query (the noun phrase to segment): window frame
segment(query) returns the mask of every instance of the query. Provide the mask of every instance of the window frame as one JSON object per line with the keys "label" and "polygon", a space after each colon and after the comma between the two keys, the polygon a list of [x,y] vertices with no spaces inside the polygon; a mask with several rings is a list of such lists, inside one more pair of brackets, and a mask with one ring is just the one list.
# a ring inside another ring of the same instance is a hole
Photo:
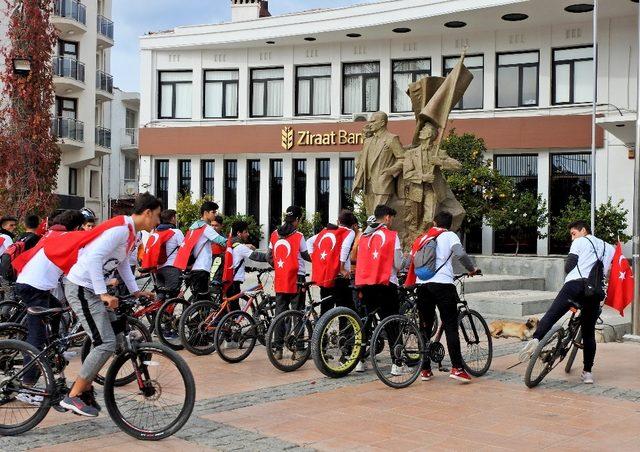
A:
{"label": "window frame", "polygon": [[[351,115],[359,113],[371,113],[379,111],[380,107],[381,87],[381,64],[380,60],[375,60],[371,61],[342,62],[342,84],[341,89],[342,93],[342,115]],[[361,105],[363,111],[346,113],[345,111],[345,102],[346,98],[345,93],[345,81],[348,75],[349,77],[362,76]],[[378,92],[378,97],[376,106],[377,107],[370,111],[364,110],[366,103],[366,80],[375,77],[377,78]],[[378,70],[376,74],[372,73],[346,74],[346,67],[349,65],[358,65],[361,64],[378,64]]]}
{"label": "window frame", "polygon": [[[225,216],[236,215],[238,210],[237,202],[238,180],[238,159],[224,159],[223,162],[223,212]],[[230,202],[228,194],[233,191],[233,206],[228,205]],[[234,175],[230,176],[230,164],[234,164]],[[231,188],[231,182],[235,182],[235,188]]]}
{"label": "window frame", "polygon": [[[246,166],[247,189],[246,204],[246,209],[247,215],[252,215],[255,219],[257,224],[260,224],[260,197],[261,192],[260,187],[260,182],[262,174],[261,169],[261,159],[246,159]],[[257,163],[257,177],[252,177],[252,164]],[[252,200],[252,187],[256,191],[257,199]]]}
{"label": "window frame", "polygon": [[[178,194],[184,196],[191,195],[191,191],[192,173],[191,163],[192,163],[190,159],[179,159],[177,163],[178,163],[178,178],[177,182]],[[189,191],[185,192],[183,189],[183,184],[188,180]],[[185,175],[185,169],[187,169],[189,176]]]}
{"label": "window frame", "polygon": [[68,192],[70,196],[78,196],[78,172],[77,168],[69,167],[68,182]]}
{"label": "window frame", "polygon": [[[314,93],[315,79],[327,79],[331,80],[332,76],[331,73],[326,76],[298,76],[298,68],[327,67],[331,70],[332,66],[330,62],[329,64],[295,65],[295,116],[331,116],[331,84],[329,90],[330,101],[329,106],[329,113],[321,113],[317,114],[313,113],[314,107],[313,99],[314,97]],[[302,80],[307,80],[310,82],[309,105],[310,113],[300,113],[298,109],[299,107],[298,97],[300,93],[299,86],[299,82]]]}
{"label": "window frame", "polygon": [[[296,158],[292,160],[292,201],[293,205],[296,205],[301,207],[306,208],[307,186],[307,158]],[[304,184],[302,184],[304,195],[302,200],[298,200],[296,196],[296,192],[297,184],[299,181],[296,176],[297,170],[297,163],[302,162],[304,166]]]}
{"label": "window frame", "polygon": [[[415,58],[409,58],[391,59],[391,87],[390,91],[391,99],[391,113],[410,113],[412,110],[404,111],[398,111],[394,109],[395,101],[395,92],[393,88],[394,80],[394,76],[397,74],[412,74],[412,83],[413,83],[420,79],[415,76],[419,74],[425,74],[422,76],[431,76],[433,67],[431,57],[419,57]],[[429,62],[430,69],[428,71],[424,70],[408,71],[395,71],[394,68],[395,63],[404,62],[419,61],[424,60],[430,61]]]}
{"label": "window frame", "polygon": [[[316,200],[316,211],[320,213],[322,220],[322,224],[325,225],[328,223],[331,193],[331,160],[328,158],[315,158],[316,168],[315,192]],[[326,209],[321,210],[320,202],[321,192],[321,188],[324,181],[327,185],[327,198]],[[322,164],[327,164],[327,173],[326,177],[322,177],[321,166]]]}
{"label": "window frame", "polygon": [[[482,57],[482,66],[470,66],[464,65],[470,70],[474,69],[475,70],[480,69],[482,73],[481,106],[482,107],[474,107],[464,108],[464,94],[459,103],[460,107],[455,106],[451,109],[460,111],[467,110],[484,110],[484,105],[485,69],[485,60],[483,52],[478,54],[474,54],[466,55],[464,59],[471,58]],[[454,58],[459,59],[461,55],[447,55],[443,56],[442,63],[443,76],[445,77],[454,69],[446,69],[446,63],[448,59],[452,59]]]}
{"label": "window frame", "polygon": [[[266,115],[268,104],[267,85],[269,81],[273,81],[282,80],[283,84],[283,92],[286,88],[284,85],[284,66],[272,66],[270,67],[255,67],[249,68],[249,113],[251,118],[280,118],[284,116],[284,104],[282,107],[282,114],[277,116]],[[259,70],[268,70],[271,69],[283,69],[283,74],[282,78],[271,78],[259,79],[258,82],[261,82],[264,86],[264,91],[265,95],[263,101],[263,112],[266,114],[260,115],[256,115],[253,111],[254,82],[253,72]]]}
{"label": "window frame", "polygon": [[[169,189],[169,183],[170,161],[167,159],[159,159],[155,161],[155,196],[163,201],[163,205],[166,209],[168,203]],[[166,176],[160,176],[160,168],[162,164],[166,164]],[[161,181],[166,181],[166,190],[161,190]],[[160,194],[160,192],[166,192],[166,198],[163,198]]]}
{"label": "window frame", "polygon": [[[202,115],[203,119],[237,119],[239,112],[239,87],[240,77],[238,68],[232,68],[228,69],[204,69],[202,81],[203,81],[202,94]],[[206,105],[205,101],[207,84],[222,83],[222,116],[206,116]],[[226,115],[226,89],[227,85],[232,85],[235,83],[237,92],[236,99],[236,115]],[[238,74],[238,78],[234,80],[207,80],[206,76],[208,72],[231,72],[232,70]]]}
{"label": "window frame", "polygon": [[[60,97],[62,96],[55,96],[56,108],[56,117],[62,117],[62,118],[78,120],[78,99],[74,98]],[[73,110],[64,107],[64,101],[72,101],[74,105]],[[64,116],[63,113],[65,111],[73,111],[74,115],[74,118]]]}
{"label": "window frame", "polygon": [[[592,104],[594,101],[576,102],[574,101],[575,89],[574,85],[575,79],[575,62],[591,61],[593,64],[593,55],[589,58],[580,58],[568,60],[557,61],[555,55],[556,51],[565,50],[569,50],[589,48],[593,49],[593,44],[589,45],[580,45],[564,47],[551,47],[551,66],[552,70],[551,77],[551,105],[579,105]],[[569,64],[570,71],[569,74],[569,102],[556,102],[556,66]]]}
{"label": "window frame", "polygon": [[[215,171],[216,159],[204,159],[200,161],[200,187],[201,197],[210,196],[214,196],[215,192]],[[213,177],[207,177],[205,169],[207,163],[212,163],[212,169]],[[208,181],[210,181],[214,189],[212,193],[207,193],[204,191]]]}
{"label": "window frame", "polygon": [[[269,202],[268,209],[269,220],[268,229],[270,234],[278,227],[281,222],[282,214],[284,206],[283,207],[284,172],[283,158],[269,158]],[[279,183],[280,199],[276,202],[280,205],[279,212],[274,212],[273,193],[275,192],[274,187],[276,184],[276,179],[279,179]],[[279,163],[279,176],[274,176],[275,168],[277,163]],[[275,215],[278,215],[277,221]]]}
{"label": "window frame", "polygon": [[[175,118],[176,100],[176,85],[181,84],[191,84],[193,88],[193,70],[186,70],[180,69],[178,70],[158,70],[158,101],[157,106],[158,110],[157,113],[158,119],[192,119],[193,115],[193,111],[188,118]],[[172,114],[171,116],[162,116],[162,112],[161,108],[162,104],[162,87],[165,85],[172,85],[172,104],[171,108]],[[190,82],[182,81],[162,82],[162,73],[179,73],[181,72],[190,73],[192,78]]]}
{"label": "window frame", "polygon": [[[514,51],[500,52],[496,52],[496,58],[495,81],[495,108],[498,109],[521,108],[530,108],[539,106],[540,96],[540,49],[535,50]],[[509,106],[499,106],[499,87],[500,83],[499,74],[499,69],[502,67],[518,67],[518,104]],[[522,82],[523,76],[523,67],[536,67],[536,100],[535,104],[522,105],[522,100],[523,86]],[[524,63],[500,65],[499,61],[501,55],[509,55],[525,54],[529,53],[537,53],[537,63]]]}
{"label": "window frame", "polygon": [[[72,58],[79,62],[80,48],[80,42],[74,41],[70,41],[58,38],[58,57]],[[71,44],[75,46],[75,53],[71,54],[66,52],[65,48],[65,44]]]}
{"label": "window frame", "polygon": [[[356,171],[355,164],[355,158],[351,157],[351,158],[344,157],[346,158],[340,158],[339,162],[340,166],[339,171],[340,198],[340,209],[346,209],[353,210],[354,206],[349,204],[345,198],[345,194],[351,197],[351,192],[347,193],[345,191],[346,186],[345,182],[347,179],[345,176],[345,163],[350,162],[353,168],[352,174],[354,174],[348,178],[351,180],[351,191],[353,188],[353,184],[355,181],[355,175]],[[351,199],[351,200],[353,204],[353,199]]]}

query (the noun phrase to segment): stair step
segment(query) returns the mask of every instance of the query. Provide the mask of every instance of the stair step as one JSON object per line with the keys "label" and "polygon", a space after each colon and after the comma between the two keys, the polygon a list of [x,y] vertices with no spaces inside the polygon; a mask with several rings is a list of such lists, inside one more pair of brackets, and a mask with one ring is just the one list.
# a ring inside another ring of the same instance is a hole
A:
{"label": "stair step", "polygon": [[524,290],[528,290],[541,291],[545,290],[545,278],[539,277],[516,276],[492,274],[488,274],[477,277],[470,278],[465,281],[465,291],[467,294],[480,292],[493,291]]}
{"label": "stair step", "polygon": [[551,305],[557,294],[556,292],[537,290],[500,290],[498,291],[490,291],[470,293],[466,293],[466,298],[470,306],[482,314],[492,317],[511,318],[516,318],[533,315],[539,315],[545,312]]}

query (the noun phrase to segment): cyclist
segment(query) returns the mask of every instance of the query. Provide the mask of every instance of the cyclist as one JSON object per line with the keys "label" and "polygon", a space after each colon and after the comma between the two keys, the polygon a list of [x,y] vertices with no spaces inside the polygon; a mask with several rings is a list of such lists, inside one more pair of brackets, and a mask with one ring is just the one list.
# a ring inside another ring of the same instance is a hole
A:
{"label": "cyclist", "polygon": [[7,247],[13,243],[14,233],[17,227],[17,219],[12,216],[5,216],[0,219],[0,255],[4,253]]}
{"label": "cyclist", "polygon": [[571,302],[579,303],[581,307],[581,326],[583,346],[583,369],[581,377],[584,384],[593,384],[594,380],[592,372],[596,351],[595,327],[600,311],[600,303],[604,297],[597,295],[588,295],[584,293],[587,281],[598,261],[602,262],[603,270],[602,278],[608,273],[611,267],[615,247],[592,235],[589,223],[579,219],[568,226],[572,242],[568,255],[565,261],[565,282],[551,306],[540,321],[532,338],[522,350],[519,357],[522,362],[529,359],[541,340],[558,320],[571,308]]}
{"label": "cyclist", "polygon": [[82,226],[82,229],[86,231],[93,229],[96,225],[96,216],[94,212],[90,209],[86,208],[82,208],[80,211],[84,217],[84,222]]}
{"label": "cyclist", "polygon": [[81,398],[81,394],[91,391],[92,381],[103,366],[116,350],[116,338],[111,322],[115,317],[113,311],[118,305],[118,298],[108,294],[103,273],[105,264],[109,262],[115,265],[129,292],[138,297],[145,296],[151,298],[153,294],[140,291],[129,266],[128,257],[136,242],[136,231],[144,230],[149,231],[158,226],[161,207],[161,201],[149,193],[143,193],[135,199],[132,216],[116,217],[101,225],[100,231],[92,241],[79,250],[79,257],[68,273],[65,285],[65,293],[69,304],[76,314],[84,329],[91,338],[93,346],[83,363],[76,380],[66,397],[60,402],[60,406],[80,415],[94,417],[98,415],[100,409],[94,404],[88,404]]}
{"label": "cyclist", "polygon": [[28,250],[32,248],[37,244],[41,237],[42,232],[38,230],[40,225],[40,218],[36,215],[30,215],[25,218],[24,224],[25,228],[25,232],[19,236],[18,240],[25,242],[24,250]]}
{"label": "cyclist", "polygon": [[[180,270],[174,266],[177,252],[184,240],[184,235],[181,230],[176,227],[177,219],[177,215],[175,210],[166,210],[161,213],[160,219],[161,223],[147,241],[142,267],[147,268],[157,268],[156,276],[158,286],[168,290],[167,296],[171,297],[175,297],[179,292],[181,284],[180,275]],[[160,294],[158,298],[164,298],[164,294]]]}
{"label": "cyclist", "polygon": [[[479,272],[463,248],[459,238],[454,232],[449,230],[452,224],[452,215],[448,212],[438,212],[433,220],[433,227],[429,229],[427,233],[417,238],[412,247],[412,256],[430,240],[436,240],[435,256],[435,275],[425,281],[415,275],[413,265],[411,265],[407,279],[407,285],[411,285],[414,281],[417,286],[418,305],[421,321],[422,334],[426,337],[430,336],[435,318],[435,309],[437,305],[443,325],[452,366],[449,377],[465,383],[471,382],[471,377],[464,371],[458,329],[458,312],[457,307],[459,299],[454,280],[452,259],[454,255],[468,271],[469,276],[474,276]],[[424,360],[420,378],[424,381],[432,380],[433,375],[428,358]]]}

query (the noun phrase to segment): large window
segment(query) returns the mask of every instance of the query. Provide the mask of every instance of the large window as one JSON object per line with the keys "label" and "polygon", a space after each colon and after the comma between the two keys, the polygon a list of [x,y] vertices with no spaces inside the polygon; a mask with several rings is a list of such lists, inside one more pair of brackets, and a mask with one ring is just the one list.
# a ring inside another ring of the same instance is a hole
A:
{"label": "large window", "polygon": [[296,68],[296,91],[297,95],[296,110],[296,115],[329,115],[331,112],[331,65],[325,65],[323,66],[302,66]]}
{"label": "large window", "polygon": [[393,61],[392,100],[392,112],[408,112],[412,111],[411,99],[406,93],[409,85],[426,76],[431,75],[431,59],[414,59],[412,60],[403,60]]}
{"label": "large window", "polygon": [[156,187],[155,192],[156,196],[161,200],[164,207],[166,208],[168,203],[168,195],[169,173],[169,160],[156,160]]}
{"label": "large window", "polygon": [[100,198],[101,192],[100,187],[101,189],[100,178],[100,171],[91,170],[89,174],[89,198]]}
{"label": "large window", "polygon": [[378,111],[379,107],[380,71],[380,66],[378,62],[361,63],[344,64],[343,69],[343,114],[350,114],[362,112],[373,112]]}
{"label": "large window", "polygon": [[[459,103],[453,108],[458,110],[473,109],[483,109],[484,87],[484,60],[483,55],[473,55],[471,56],[466,56],[464,62],[465,67],[472,73],[473,79]],[[459,56],[444,57],[444,74],[445,76],[451,72],[459,60]]]}
{"label": "large window", "polygon": [[281,159],[271,159],[270,162],[269,198],[269,232],[270,234],[281,224],[283,211],[282,200],[283,163]]}
{"label": "large window", "polygon": [[247,213],[255,218],[256,222],[260,225],[260,160],[247,160]]}
{"label": "large window", "polygon": [[177,72],[171,71],[159,72],[159,118],[164,119],[187,119],[192,117],[192,71],[183,71]]}
{"label": "large window", "polygon": [[224,160],[224,208],[223,206],[224,215],[235,215],[237,210],[237,160]]}
{"label": "large window", "polygon": [[238,82],[239,74],[237,70],[209,70],[204,72],[204,107],[203,114],[204,118],[236,118],[238,115]]}
{"label": "large window", "polygon": [[539,51],[533,51],[531,52],[505,53],[497,55],[496,103],[497,108],[512,107],[525,107],[538,105],[539,67]]}
{"label": "large window", "polygon": [[273,68],[269,69],[251,69],[251,117],[278,117],[282,116],[283,104],[284,68]]}
{"label": "large window", "polygon": [[214,197],[214,184],[215,162],[214,160],[201,160],[201,193],[203,197],[207,196]]}
{"label": "large window", "polygon": [[340,160],[340,208],[352,210],[354,208],[352,195],[353,185],[355,177],[355,160],[352,158],[344,158]]}
{"label": "large window", "polygon": [[553,104],[564,104],[592,102],[593,98],[593,46],[578,47],[553,50],[553,77],[552,90]]}
{"label": "large window", "polygon": [[68,194],[74,196],[78,194],[78,172],[76,168],[69,168],[68,192]]}
{"label": "large window", "polygon": [[302,208],[306,207],[306,186],[307,182],[306,171],[306,159],[293,159],[293,204]]}
{"label": "large window", "polygon": [[130,180],[137,180],[137,161],[135,158],[125,157],[124,173],[124,177],[125,181]]}
{"label": "large window", "polygon": [[191,160],[178,160],[178,193],[183,196],[190,195],[191,193]]}
{"label": "large window", "polygon": [[330,159],[316,159],[316,211],[320,214],[321,220],[321,224],[324,226],[329,222],[329,205],[330,183]]}

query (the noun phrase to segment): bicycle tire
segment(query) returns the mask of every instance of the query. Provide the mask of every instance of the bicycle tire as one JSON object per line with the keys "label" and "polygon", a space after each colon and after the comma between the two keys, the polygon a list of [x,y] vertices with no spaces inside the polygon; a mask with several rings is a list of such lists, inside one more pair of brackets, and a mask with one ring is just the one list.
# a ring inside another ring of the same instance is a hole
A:
{"label": "bicycle tire", "polygon": [[[254,349],[257,341],[258,334],[256,321],[252,316],[245,312],[241,311],[232,311],[224,316],[220,321],[215,334],[215,346],[221,359],[229,363],[239,363],[248,357]],[[243,353],[238,356],[233,357],[228,353],[230,348],[224,347],[224,342],[230,342],[225,339],[231,339],[240,345],[248,339],[248,344]],[[249,330],[253,332],[242,333],[243,327],[238,323],[242,318],[250,323]],[[245,338],[246,333],[250,335]]]}
{"label": "bicycle tire", "polygon": [[23,325],[19,323],[14,323],[8,322],[6,323],[0,323],[0,340],[13,340],[26,341],[27,336],[28,332],[27,328]]}
{"label": "bicycle tire", "polygon": [[[464,369],[471,375],[475,377],[479,377],[485,374],[489,369],[491,365],[493,355],[492,338],[487,323],[480,313],[472,309],[468,309],[461,312],[458,318],[458,329],[462,331],[462,338],[467,345],[467,352],[462,348],[463,342],[461,340],[461,349]],[[486,338],[487,350],[486,358],[483,365],[471,365],[469,354],[474,352],[472,350],[479,348],[479,343],[483,341],[482,335]],[[474,328],[469,332],[475,336],[470,336],[463,324],[465,318],[476,320],[469,320],[469,327],[473,323]],[[478,323],[481,328],[478,328]]]}
{"label": "bicycle tire", "polygon": [[[174,298],[165,301],[156,314],[155,321],[155,334],[160,343],[176,351],[182,350],[184,348],[180,340],[179,331],[179,318],[190,304],[185,298]],[[183,309],[175,311],[177,307],[181,307]],[[169,337],[169,335],[175,335],[175,337]]]}
{"label": "bicycle tire", "polygon": [[393,322],[399,322],[402,327],[397,330],[411,335],[415,337],[417,350],[406,350],[406,344],[401,345],[397,343],[394,344],[388,343],[390,350],[405,356],[390,357],[391,363],[404,365],[409,364],[411,371],[408,375],[407,379],[401,382],[398,382],[391,379],[395,376],[383,371],[382,360],[376,358],[376,356],[371,356],[371,360],[372,366],[377,376],[384,384],[395,389],[400,389],[405,388],[414,383],[420,374],[426,351],[424,340],[418,326],[404,315],[394,315],[386,318],[379,323],[375,329],[372,336],[371,343],[375,343],[378,339],[387,337],[387,342],[389,342],[387,331],[390,329],[389,325]]}
{"label": "bicycle tire", "polygon": [[[311,353],[310,343],[299,356],[292,353],[292,364],[285,364],[274,355],[274,345],[275,334],[278,328],[288,329],[286,324],[287,318],[291,322],[295,321],[295,327],[291,329],[302,331],[306,330],[309,340],[311,339],[313,332],[313,326],[309,320],[305,320],[303,312],[295,310],[288,310],[281,313],[274,318],[267,333],[267,339],[266,343],[267,355],[272,365],[283,372],[292,372],[304,365],[309,358]],[[283,351],[286,347],[290,352],[292,347],[296,350],[291,351],[297,353],[297,349],[299,340],[299,333],[292,337],[283,337]]]}
{"label": "bicycle tire", "polygon": [[565,366],[565,373],[570,373],[578,351],[579,347],[574,343],[582,341],[582,331],[581,327],[577,334],[568,357],[567,362]]}
{"label": "bicycle tire", "polygon": [[[105,405],[111,418],[120,429],[129,435],[139,440],[155,441],[163,439],[173,435],[181,429],[189,419],[194,409],[196,393],[196,387],[192,372],[184,359],[176,352],[170,348],[158,343],[141,343],[136,345],[136,356],[144,357],[142,363],[145,367],[148,374],[150,366],[146,362],[152,363],[154,355],[162,354],[176,367],[183,380],[185,388],[185,396],[179,413],[174,420],[160,430],[156,431],[144,429],[134,424],[136,414],[134,412],[134,419],[125,418],[118,404],[115,392],[114,380],[121,366],[132,359],[132,352],[125,353],[117,356],[108,370],[105,381],[104,394]],[[145,400],[146,410],[150,409],[146,403],[149,397],[138,391]],[[150,378],[144,376],[145,372],[141,371],[140,378]],[[157,378],[155,384],[160,385]],[[123,398],[127,401],[132,399]]]}
{"label": "bicycle tire", "polygon": [[215,312],[214,319],[218,315],[219,309],[217,304],[208,300],[203,300],[191,304],[184,312],[180,319],[179,328],[179,336],[184,349],[195,355],[200,356],[209,355],[216,351],[215,336],[215,329],[212,331],[200,331],[202,327],[202,322],[211,314]]}
{"label": "bicycle tire", "polygon": [[[55,385],[53,372],[50,365],[47,360],[42,358],[38,361],[40,365],[41,378],[44,377],[44,390],[47,396],[44,396],[40,406],[36,409],[34,414],[25,421],[15,425],[9,425],[0,423],[0,436],[15,436],[26,432],[36,427],[47,415],[51,407],[51,396],[54,392]],[[0,362],[4,361],[8,351],[13,350],[17,351],[21,359],[27,354],[34,358],[40,353],[36,348],[26,342],[15,340],[2,340],[0,343]],[[0,404],[0,414],[2,410],[14,401]],[[5,371],[7,363],[3,363],[1,376]]]}
{"label": "bicycle tire", "polygon": [[[366,342],[364,335],[364,326],[360,317],[356,312],[349,308],[345,307],[335,307],[326,312],[318,321],[314,328],[311,344],[311,352],[314,363],[320,372],[331,378],[341,378],[351,373],[355,368],[362,357],[364,352],[364,342]],[[353,329],[354,333],[353,342],[349,339],[336,335],[327,330],[337,318],[338,322],[338,328],[341,329],[340,324],[340,318],[344,318]],[[327,350],[330,345],[339,345],[344,344],[345,350],[341,350],[341,356],[337,359],[327,354]],[[349,359],[345,361],[342,358],[343,352],[350,348]],[[332,366],[331,361],[335,361],[339,365],[336,367]]]}
{"label": "bicycle tire", "polygon": [[[525,385],[530,388],[537,386],[551,371],[555,367],[554,363],[560,355],[557,352],[557,350],[549,350],[552,354],[553,360],[550,365],[548,362],[541,373],[532,378],[533,369],[545,348],[549,344],[553,346],[555,341],[556,348],[560,344],[562,337],[560,333],[563,329],[563,325],[554,325],[548,333],[542,339],[534,351],[529,361],[524,377]],[[543,359],[547,359],[546,355]]]}

